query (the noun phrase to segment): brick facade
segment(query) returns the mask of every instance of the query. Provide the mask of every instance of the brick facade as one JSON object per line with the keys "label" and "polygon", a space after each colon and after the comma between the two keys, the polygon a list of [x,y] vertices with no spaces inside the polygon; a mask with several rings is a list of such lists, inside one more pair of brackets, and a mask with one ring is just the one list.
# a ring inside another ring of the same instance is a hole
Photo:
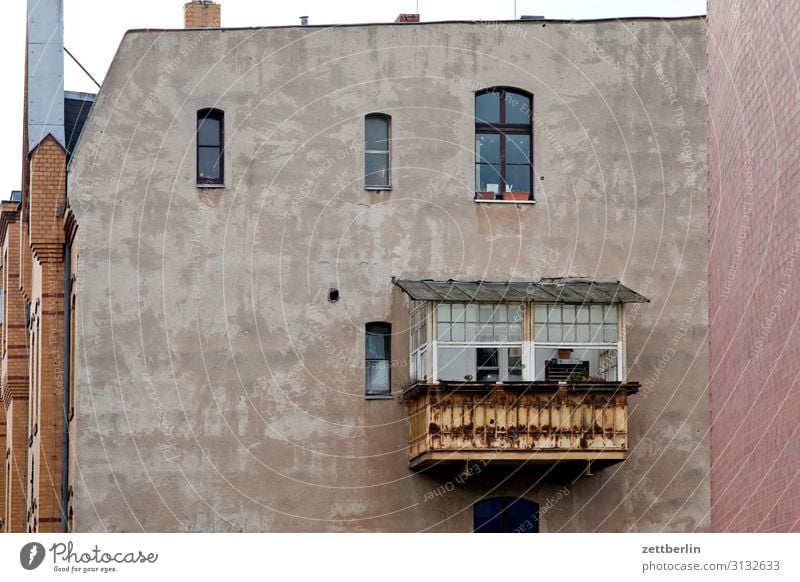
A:
{"label": "brick facade", "polygon": [[800,52],[800,13],[794,3],[771,0],[759,3],[713,0],[709,2],[708,28],[710,270],[710,322],[712,438],[712,527],[717,531],[800,531],[800,393],[798,377],[800,358],[800,208],[800,162],[794,145],[800,124],[800,96],[797,83],[797,56]]}
{"label": "brick facade", "polygon": [[5,532],[27,532],[27,499],[28,427],[29,371],[27,333],[25,322],[25,304],[20,289],[20,238],[21,231],[19,202],[3,202],[0,212],[0,245],[2,265],[3,318],[2,335],[2,375],[0,383],[3,404],[2,417],[6,427],[3,447],[5,480],[2,515],[5,519]]}

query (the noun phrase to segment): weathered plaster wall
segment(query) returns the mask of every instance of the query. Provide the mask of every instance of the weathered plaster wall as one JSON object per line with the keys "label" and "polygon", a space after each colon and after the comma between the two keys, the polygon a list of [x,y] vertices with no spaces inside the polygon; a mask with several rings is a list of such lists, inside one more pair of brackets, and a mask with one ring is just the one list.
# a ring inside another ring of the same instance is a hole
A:
{"label": "weathered plaster wall", "polygon": [[[521,494],[544,505],[566,484],[570,493],[542,517],[542,531],[705,530],[708,509],[706,253],[704,21],[688,19],[579,23],[457,23],[198,31],[139,31],[126,34],[88,122],[70,173],[70,200],[80,224],[76,530],[193,531],[470,530],[472,504],[480,494]],[[565,275],[618,279],[653,300],[632,313],[628,337],[629,377],[645,384],[642,393],[631,398],[631,459],[575,484],[539,472],[484,469],[454,491],[427,501],[425,494],[455,477],[418,475],[407,471],[405,407],[397,401],[364,401],[362,328],[367,321],[390,320],[395,324],[393,390],[397,393],[407,378],[406,301],[391,283],[391,276],[507,280]],[[535,94],[536,206],[488,205],[474,203],[474,90],[495,85],[518,86]],[[198,190],[195,186],[195,110],[214,106],[226,112],[226,189]],[[363,115],[377,111],[392,115],[393,190],[384,194],[363,190]],[[326,301],[331,286],[342,292],[338,304]]]}

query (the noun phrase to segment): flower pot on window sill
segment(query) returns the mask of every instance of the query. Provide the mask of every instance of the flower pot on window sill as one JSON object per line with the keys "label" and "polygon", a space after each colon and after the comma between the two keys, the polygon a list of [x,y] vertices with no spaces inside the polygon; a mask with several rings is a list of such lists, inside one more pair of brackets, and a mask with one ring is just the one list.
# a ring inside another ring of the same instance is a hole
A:
{"label": "flower pot on window sill", "polygon": [[490,191],[485,191],[483,192],[476,192],[475,195],[475,199],[478,200],[494,200],[495,198],[495,193]]}
{"label": "flower pot on window sill", "polygon": [[530,192],[504,192],[502,199],[505,201],[526,201],[530,200]]}

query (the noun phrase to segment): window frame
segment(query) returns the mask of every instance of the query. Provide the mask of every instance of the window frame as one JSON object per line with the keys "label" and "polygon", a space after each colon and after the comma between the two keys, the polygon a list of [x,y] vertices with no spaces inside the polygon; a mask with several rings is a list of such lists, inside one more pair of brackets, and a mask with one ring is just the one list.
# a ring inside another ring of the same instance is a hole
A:
{"label": "window frame", "polygon": [[[392,326],[390,322],[380,321],[373,321],[365,324],[364,329],[364,339],[365,399],[385,399],[392,398],[391,379],[392,381],[392,365],[391,352]],[[370,364],[374,362],[386,362],[387,374],[387,387],[385,392],[382,391],[370,390]],[[376,336],[380,335],[371,330],[379,327],[383,328],[383,333],[380,334],[384,342],[385,358],[369,358],[367,347],[370,335]]]}
{"label": "window frame", "polygon": [[[378,112],[373,112],[364,116],[364,178],[363,185],[365,190],[376,191],[384,191],[392,189],[392,118],[389,114]],[[367,124],[370,119],[378,119],[386,123],[386,150],[371,150],[367,149]],[[369,175],[367,171],[367,159],[370,154],[386,156],[387,163],[386,168],[386,184],[368,184]]]}
{"label": "window frame", "polygon": [[[478,167],[480,163],[476,145],[474,155],[475,202],[486,202],[535,203],[534,193],[535,189],[533,168],[534,164],[534,142],[533,127],[534,95],[527,91],[515,87],[505,86],[495,86],[475,92],[474,97],[475,143],[478,135],[499,135],[499,175],[500,179],[499,190],[495,198],[483,198],[479,189]],[[529,153],[528,174],[530,191],[527,200],[504,200],[507,185],[506,164],[506,138],[510,135],[529,135]],[[515,93],[530,99],[530,123],[524,124],[506,123],[506,97],[507,93]],[[496,124],[478,120],[477,113],[477,100],[482,94],[499,93],[499,120]]]}
{"label": "window frame", "polygon": [[[225,115],[223,110],[215,108],[204,108],[197,111],[196,118],[196,129],[195,133],[196,149],[196,186],[203,188],[224,187],[225,181],[225,166],[224,162],[225,142]],[[219,176],[214,178],[210,178],[200,175],[201,164],[200,159],[201,148],[211,148],[216,147],[219,152],[218,158],[219,172]],[[200,131],[201,121],[206,119],[214,119],[219,123],[218,138],[219,144],[215,146],[200,145]]]}

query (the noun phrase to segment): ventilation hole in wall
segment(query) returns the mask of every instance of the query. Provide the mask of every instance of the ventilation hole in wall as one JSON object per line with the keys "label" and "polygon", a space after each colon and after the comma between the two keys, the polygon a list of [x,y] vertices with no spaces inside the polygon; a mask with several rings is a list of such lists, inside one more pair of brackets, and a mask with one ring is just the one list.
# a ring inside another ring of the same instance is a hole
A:
{"label": "ventilation hole in wall", "polygon": [[332,303],[338,302],[340,297],[339,296],[339,290],[335,288],[330,288],[328,294],[328,301]]}

